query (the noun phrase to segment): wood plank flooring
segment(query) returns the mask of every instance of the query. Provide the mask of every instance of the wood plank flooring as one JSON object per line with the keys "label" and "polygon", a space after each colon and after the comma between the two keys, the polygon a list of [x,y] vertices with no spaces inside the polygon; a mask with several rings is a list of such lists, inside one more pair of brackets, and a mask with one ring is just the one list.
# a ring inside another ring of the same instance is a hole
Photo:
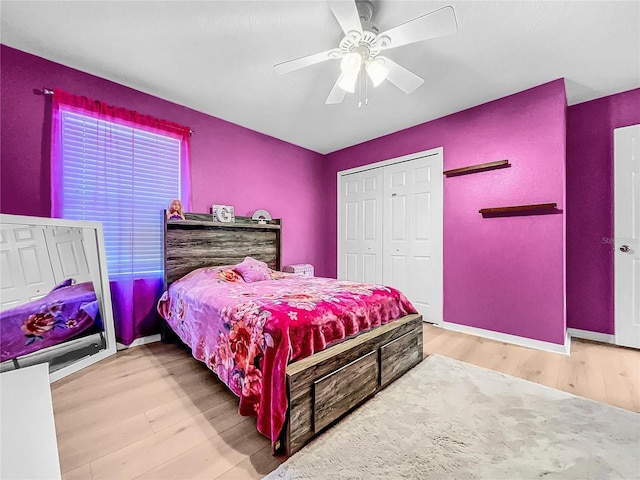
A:
{"label": "wood plank flooring", "polygon": [[[258,479],[276,468],[280,460],[271,456],[269,441],[257,432],[254,419],[237,415],[238,400],[206,367],[177,346],[156,343],[129,349],[53,384],[52,393],[61,467],[64,480],[129,479]],[[571,356],[538,351],[424,325],[424,353],[443,355],[640,413],[640,351],[573,339]]]}

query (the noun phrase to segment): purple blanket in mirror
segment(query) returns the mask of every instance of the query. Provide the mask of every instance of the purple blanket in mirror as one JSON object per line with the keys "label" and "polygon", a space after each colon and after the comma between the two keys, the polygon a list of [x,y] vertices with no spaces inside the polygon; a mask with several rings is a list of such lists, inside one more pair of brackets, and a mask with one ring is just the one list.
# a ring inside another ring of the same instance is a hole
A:
{"label": "purple blanket in mirror", "polygon": [[0,361],[4,361],[19,357],[68,340],[80,334],[95,323],[100,323],[99,307],[92,282],[87,282],[73,285],[70,279],[57,286],[44,297],[6,310],[0,313]]}

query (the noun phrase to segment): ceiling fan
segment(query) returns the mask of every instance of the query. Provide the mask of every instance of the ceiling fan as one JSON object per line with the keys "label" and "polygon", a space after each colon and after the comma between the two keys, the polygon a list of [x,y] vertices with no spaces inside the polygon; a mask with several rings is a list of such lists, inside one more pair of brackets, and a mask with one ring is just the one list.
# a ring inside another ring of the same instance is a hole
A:
{"label": "ceiling fan", "polygon": [[384,51],[420,41],[455,33],[457,29],[457,23],[453,7],[447,6],[415,18],[383,32],[371,21],[373,13],[373,4],[371,0],[327,0],[330,8],[345,34],[337,48],[299,58],[274,65],[275,74],[282,75],[321,62],[334,59],[340,59],[341,72],[326,100],[325,104],[337,104],[343,101],[347,92],[353,93],[360,78],[360,91],[367,88],[367,75],[375,88],[386,79],[409,95],[424,82],[422,78],[380,54]]}

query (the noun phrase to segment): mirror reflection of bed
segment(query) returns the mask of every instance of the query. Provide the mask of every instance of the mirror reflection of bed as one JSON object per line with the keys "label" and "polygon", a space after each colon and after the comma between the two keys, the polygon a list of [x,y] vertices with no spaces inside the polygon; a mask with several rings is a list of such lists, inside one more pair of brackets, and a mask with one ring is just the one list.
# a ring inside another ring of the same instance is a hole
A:
{"label": "mirror reflection of bed", "polygon": [[102,288],[109,285],[103,279],[104,250],[100,227],[88,222],[2,215],[0,233],[0,372],[8,371],[47,362],[52,381],[116,351],[109,297]]}

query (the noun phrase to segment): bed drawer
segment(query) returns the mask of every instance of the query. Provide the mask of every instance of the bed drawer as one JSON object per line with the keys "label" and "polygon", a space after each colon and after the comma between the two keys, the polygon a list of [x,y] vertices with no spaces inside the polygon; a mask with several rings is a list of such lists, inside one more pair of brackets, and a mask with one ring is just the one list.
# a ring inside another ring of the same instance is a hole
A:
{"label": "bed drawer", "polygon": [[378,371],[377,351],[373,351],[315,381],[313,385],[314,409],[314,431],[318,432],[362,401],[374,393],[377,389]]}
{"label": "bed drawer", "polygon": [[422,348],[422,332],[408,332],[400,337],[380,347],[380,385],[383,387],[390,383],[422,360],[423,353]]}

